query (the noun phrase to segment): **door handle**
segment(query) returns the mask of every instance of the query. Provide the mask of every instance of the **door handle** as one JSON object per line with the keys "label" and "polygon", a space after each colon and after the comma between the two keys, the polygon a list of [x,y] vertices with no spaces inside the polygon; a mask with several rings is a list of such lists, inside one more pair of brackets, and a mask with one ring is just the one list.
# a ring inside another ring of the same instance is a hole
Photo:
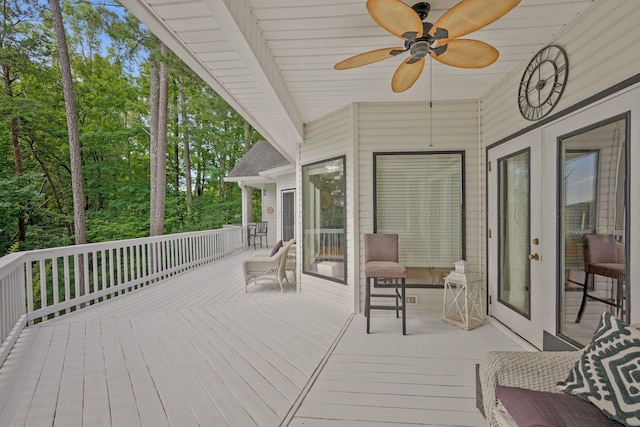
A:
{"label": "door handle", "polygon": [[528,256],[529,260],[537,260],[535,261],[539,260],[540,257],[539,256],[536,252],[535,254],[529,254]]}

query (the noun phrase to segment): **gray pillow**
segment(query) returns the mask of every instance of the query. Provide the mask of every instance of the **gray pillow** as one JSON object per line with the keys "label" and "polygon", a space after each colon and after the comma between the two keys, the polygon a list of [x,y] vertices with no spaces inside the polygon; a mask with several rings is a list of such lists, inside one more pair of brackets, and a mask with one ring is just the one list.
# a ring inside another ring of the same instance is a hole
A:
{"label": "gray pillow", "polygon": [[519,427],[597,427],[620,426],[619,423],[608,418],[595,406],[577,397],[566,394],[552,393],[497,385],[496,390],[496,396]]}
{"label": "gray pillow", "polygon": [[279,250],[279,249],[283,247],[283,241],[281,240],[279,240],[272,249],[270,257],[276,255]]}

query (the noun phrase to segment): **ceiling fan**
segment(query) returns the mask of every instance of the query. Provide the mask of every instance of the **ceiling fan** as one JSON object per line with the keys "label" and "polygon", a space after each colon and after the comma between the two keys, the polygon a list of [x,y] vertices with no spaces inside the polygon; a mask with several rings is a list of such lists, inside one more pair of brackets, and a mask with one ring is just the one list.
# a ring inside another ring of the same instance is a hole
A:
{"label": "ceiling fan", "polygon": [[429,3],[421,2],[410,7],[400,0],[367,0],[366,6],[373,19],[381,26],[393,34],[404,39],[404,46],[380,49],[360,54],[337,63],[333,68],[340,70],[358,67],[387,59],[409,51],[411,56],[398,67],[392,79],[392,91],[397,92],[406,91],[414,84],[422,73],[427,55],[444,64],[462,68],[482,68],[490,65],[498,59],[499,53],[494,47],[481,41],[457,38],[477,30],[497,20],[516,6],[521,0],[464,0],[454,6],[433,24],[423,21],[427,18],[430,8]]}

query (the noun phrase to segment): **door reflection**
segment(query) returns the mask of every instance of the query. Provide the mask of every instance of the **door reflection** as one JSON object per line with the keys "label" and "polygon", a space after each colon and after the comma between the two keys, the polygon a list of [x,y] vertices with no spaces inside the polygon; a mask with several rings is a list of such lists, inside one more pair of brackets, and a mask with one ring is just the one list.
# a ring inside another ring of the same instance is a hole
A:
{"label": "door reflection", "polygon": [[559,138],[560,235],[561,295],[559,319],[561,334],[578,344],[588,345],[602,311],[609,311],[622,320],[628,320],[628,290],[626,286],[626,233],[625,220],[627,216],[626,189],[627,182],[626,153],[627,139],[626,132],[627,117],[619,117],[612,120]]}

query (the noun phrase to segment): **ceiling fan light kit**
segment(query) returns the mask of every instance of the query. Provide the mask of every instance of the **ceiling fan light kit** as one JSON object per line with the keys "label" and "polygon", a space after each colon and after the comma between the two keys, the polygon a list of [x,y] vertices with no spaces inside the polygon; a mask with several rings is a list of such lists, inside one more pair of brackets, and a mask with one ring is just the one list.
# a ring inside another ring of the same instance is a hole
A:
{"label": "ceiling fan light kit", "polygon": [[521,0],[463,0],[448,11],[433,24],[425,21],[430,10],[430,4],[425,2],[417,3],[411,8],[400,0],[368,0],[366,6],[371,16],[379,25],[398,37],[404,39],[404,47],[385,48],[363,53],[344,60],[333,66],[337,70],[349,69],[381,61],[409,51],[411,58],[402,62],[394,74],[391,87],[394,92],[402,92],[412,87],[420,76],[424,67],[425,58],[428,54],[432,58],[446,65],[463,68],[482,68],[490,65],[498,59],[499,53],[495,48],[481,41],[457,38],[477,30],[497,20],[516,6]]}

